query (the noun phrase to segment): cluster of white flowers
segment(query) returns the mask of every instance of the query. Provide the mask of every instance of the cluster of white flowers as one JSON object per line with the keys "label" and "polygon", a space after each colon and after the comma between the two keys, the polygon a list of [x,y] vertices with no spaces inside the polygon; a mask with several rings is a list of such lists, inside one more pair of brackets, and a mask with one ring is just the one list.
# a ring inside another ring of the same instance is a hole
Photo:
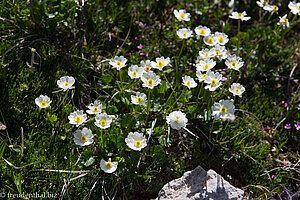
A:
{"label": "cluster of white flowers", "polygon": [[[159,76],[152,71],[150,70],[153,69],[159,69],[161,72],[165,66],[170,66],[170,58],[166,58],[162,56],[155,59],[155,61],[145,60],[147,61],[141,61],[140,63],[140,67],[137,65],[131,65],[128,69],[128,75],[133,79],[139,79],[143,82],[142,86],[148,88],[152,89],[156,86],[160,84],[161,82],[160,76]],[[126,66],[127,59],[122,56],[115,56],[114,58],[110,59],[109,60],[109,64],[111,65],[118,70]]]}
{"label": "cluster of white flowers", "polygon": [[269,4],[269,2],[264,0],[259,0],[261,1],[256,1],[257,5],[262,8],[264,8],[262,9],[268,11],[272,13],[278,12],[279,8],[277,5],[275,5]]}
{"label": "cluster of white flowers", "polygon": [[[271,12],[271,14],[276,13],[278,12],[279,8],[277,5],[273,5],[269,4],[269,2],[265,0],[259,0],[261,1],[256,1],[257,5],[267,11]],[[288,6],[292,14],[297,15],[299,15],[300,13],[300,3],[289,2]],[[283,17],[279,16],[279,22],[276,24],[282,26],[283,29],[288,28],[289,28],[289,21],[287,15],[286,13]]]}
{"label": "cluster of white flowers", "polygon": [[[194,30],[197,38],[202,38],[204,44],[208,46],[200,51],[195,64],[196,68],[196,79],[186,75],[182,76],[182,85],[190,89],[198,87],[197,81],[207,84],[203,88],[212,92],[217,90],[223,89],[222,82],[226,78],[222,75],[224,72],[215,71],[219,62],[223,61],[230,71],[238,70],[245,65],[242,59],[236,55],[231,55],[227,52],[226,45],[229,41],[228,37],[225,33],[219,32],[213,32],[206,26],[199,25]],[[140,61],[140,65],[131,65],[128,69],[128,75],[131,79],[140,80],[143,88],[152,89],[161,83],[161,78],[151,69],[157,69],[162,72],[166,66],[170,66],[170,58],[162,56],[152,60]],[[94,125],[101,129],[101,135],[104,128],[108,130],[115,117],[104,112],[104,106],[100,101],[96,100],[88,105],[87,113],[93,117]],[[215,120],[234,120],[235,107],[233,101],[222,99],[212,105],[212,114]],[[148,141],[143,133],[135,132],[130,132],[125,139],[126,146],[135,151],[142,151],[147,145]],[[181,111],[172,111],[166,118],[166,123],[175,130],[186,129],[188,121],[186,114]],[[81,129],[77,129],[73,139],[75,144],[81,146],[88,146],[94,142],[94,136],[89,128],[84,127]],[[68,115],[69,123],[79,127],[88,121],[89,117],[83,110],[76,110]],[[67,91],[74,88],[75,78],[71,76],[65,76],[57,80],[57,84],[61,91]],[[135,105],[140,105],[144,106],[150,102],[145,93],[137,91],[131,97],[131,103]],[[107,162],[101,158],[100,167],[105,173],[112,173],[117,170],[118,162],[112,162],[110,157]],[[108,60],[110,65],[120,71],[121,69],[126,67],[127,59],[123,56],[117,56]],[[235,96],[243,97],[242,96],[246,89],[239,83],[232,83],[227,90]],[[52,101],[47,95],[40,95],[35,101],[39,108],[49,108]],[[187,39],[194,36],[192,29],[184,28],[179,28],[176,33],[180,39]],[[190,14],[183,9],[178,10],[174,10],[175,17],[180,21],[190,21]],[[261,0],[256,2],[261,7],[265,10],[272,12],[278,12],[278,7],[270,4],[266,1]],[[243,12],[232,12],[229,18],[245,21],[251,19],[244,10]],[[294,15],[299,14],[299,3],[294,3],[290,2],[289,7]],[[286,15],[280,18],[278,24],[288,28],[290,26]]]}

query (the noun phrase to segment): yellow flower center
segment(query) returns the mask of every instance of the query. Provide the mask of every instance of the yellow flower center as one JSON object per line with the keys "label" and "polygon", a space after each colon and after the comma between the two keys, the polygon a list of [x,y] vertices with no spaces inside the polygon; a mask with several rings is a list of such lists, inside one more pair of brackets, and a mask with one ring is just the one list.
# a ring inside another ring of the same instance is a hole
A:
{"label": "yellow flower center", "polygon": [[187,37],[187,34],[185,33],[181,34],[184,36],[182,37]]}
{"label": "yellow flower center", "polygon": [[98,112],[99,111],[99,107],[94,107],[93,110],[93,112]]}
{"label": "yellow flower center", "polygon": [[136,103],[140,103],[139,104],[143,102],[143,98],[139,97],[136,98]]}
{"label": "yellow flower center", "polygon": [[299,6],[295,4],[296,8],[299,10],[300,10],[300,6]]}
{"label": "yellow flower center", "polygon": [[105,119],[101,119],[99,122],[99,124],[103,127],[107,125],[107,120]]}
{"label": "yellow flower center", "polygon": [[202,74],[201,77],[202,81],[206,76],[209,76],[206,74]]}
{"label": "yellow flower center", "polygon": [[205,64],[203,67],[204,70],[206,70],[210,68],[210,65],[209,64]]}
{"label": "yellow flower center", "polygon": [[191,86],[191,82],[189,81],[185,81],[185,83],[187,86]]}
{"label": "yellow flower center", "polygon": [[210,85],[215,86],[218,84],[218,80],[216,79],[212,79],[210,83]]}
{"label": "yellow flower center", "polygon": [[219,36],[218,40],[219,38],[219,42],[223,43],[225,39],[224,38],[223,36]]}
{"label": "yellow flower center", "polygon": [[214,52],[217,54],[215,55],[218,55],[222,52],[219,51]]}
{"label": "yellow flower center", "polygon": [[220,114],[225,114],[229,111],[228,110],[226,107],[222,106],[219,110]]}
{"label": "yellow flower center", "polygon": [[140,148],[141,147],[143,142],[141,141],[143,140],[137,139],[134,141],[134,146],[138,148]]}
{"label": "yellow flower center", "polygon": [[264,0],[263,5],[268,5],[268,3],[269,2],[265,1]]}
{"label": "yellow flower center", "polygon": [[157,67],[162,68],[165,64],[165,62],[163,61],[158,61],[156,65]]}
{"label": "yellow flower center", "polygon": [[81,141],[83,142],[87,142],[88,138],[86,135],[82,135],[80,138]]}
{"label": "yellow flower center", "polygon": [[204,56],[207,57],[210,55],[208,53],[204,53]]}
{"label": "yellow flower center", "polygon": [[235,88],[234,90],[236,93],[240,93],[240,89],[239,88]]}
{"label": "yellow flower center", "polygon": [[48,102],[44,101],[42,101],[41,103],[40,101],[40,106],[42,107],[46,107],[44,106],[48,105]]}
{"label": "yellow flower center", "polygon": [[288,23],[288,19],[286,18],[284,18],[284,23],[287,24]]}
{"label": "yellow flower center", "polygon": [[174,123],[179,124],[179,121],[180,117],[178,116],[176,116],[176,121],[175,119]]}
{"label": "yellow flower center", "polygon": [[210,44],[213,44],[214,43],[214,39],[212,38],[207,38],[206,42]]}
{"label": "yellow flower center", "polygon": [[130,74],[132,74],[132,76],[136,77],[137,76],[137,72],[135,71],[134,71]]}
{"label": "yellow flower center", "polygon": [[145,66],[144,69],[147,73],[148,72],[150,71],[150,66]]}
{"label": "yellow flower center", "polygon": [[279,8],[277,7],[279,6],[273,5],[273,9],[274,11],[278,11]]}
{"label": "yellow flower center", "polygon": [[232,67],[237,67],[238,66],[237,62],[233,61],[229,63],[231,64],[230,65],[234,66]]}
{"label": "yellow flower center", "polygon": [[75,122],[78,123],[82,122],[83,119],[82,116],[75,116],[74,119]]}
{"label": "yellow flower center", "polygon": [[204,29],[200,29],[199,34],[203,34],[202,35],[206,34],[206,31]]}
{"label": "yellow flower center", "polygon": [[185,17],[185,14],[184,13],[180,13],[180,17],[183,18]]}
{"label": "yellow flower center", "polygon": [[241,13],[238,13],[237,17],[243,18],[245,15]]}
{"label": "yellow flower center", "polygon": [[107,161],[105,165],[108,169],[112,168],[112,162],[108,161],[108,163]]}
{"label": "yellow flower center", "polygon": [[155,84],[155,81],[152,79],[148,79],[146,82],[147,85],[151,87]]}
{"label": "yellow flower center", "polygon": [[122,63],[119,61],[117,61],[116,65],[121,66],[122,66]]}
{"label": "yellow flower center", "polygon": [[68,86],[72,83],[67,82],[62,85],[64,86]]}

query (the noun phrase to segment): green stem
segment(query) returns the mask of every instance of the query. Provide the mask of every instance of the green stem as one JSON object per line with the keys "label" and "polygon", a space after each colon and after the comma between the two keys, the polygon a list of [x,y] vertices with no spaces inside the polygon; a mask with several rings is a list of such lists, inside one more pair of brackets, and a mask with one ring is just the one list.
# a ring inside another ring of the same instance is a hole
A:
{"label": "green stem", "polygon": [[103,149],[103,129],[101,129],[101,146]]}
{"label": "green stem", "polygon": [[148,101],[147,110],[146,123],[145,125],[147,126],[147,123],[149,115],[151,104],[150,97],[151,89],[149,89],[148,92]]}
{"label": "green stem", "polygon": [[185,92],[186,88],[184,88],[182,92],[172,105],[170,107],[167,112],[172,108],[173,108],[173,107],[178,101]]}
{"label": "green stem", "polygon": [[121,93],[123,93],[123,87],[124,89],[122,79],[121,70],[119,70],[119,73],[121,85]]}
{"label": "green stem", "polygon": [[198,93],[197,97],[197,101],[198,100],[202,90],[203,86],[203,82],[202,81],[201,86]]}
{"label": "green stem", "polygon": [[171,88],[174,93],[174,90],[172,86],[169,82],[163,70],[162,72],[164,77]]}
{"label": "green stem", "polygon": [[181,49],[175,61],[176,71],[176,77],[178,74],[178,64],[177,64],[182,52],[185,42],[186,41],[183,41]]}
{"label": "green stem", "polygon": [[239,18],[238,23],[238,27],[237,40],[238,40],[237,45],[237,55],[239,55],[240,43],[240,39],[239,37],[240,33],[240,24],[241,20]]}

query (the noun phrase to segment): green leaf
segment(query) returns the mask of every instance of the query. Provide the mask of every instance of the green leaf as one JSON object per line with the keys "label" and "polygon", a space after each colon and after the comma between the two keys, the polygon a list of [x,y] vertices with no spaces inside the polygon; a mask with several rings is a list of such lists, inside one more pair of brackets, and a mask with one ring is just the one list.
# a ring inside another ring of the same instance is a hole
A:
{"label": "green leaf", "polygon": [[166,157],[164,150],[162,147],[163,146],[157,145],[156,145],[152,147],[151,150],[151,151],[153,155],[153,162],[154,162],[156,166],[161,166],[165,163],[166,159],[165,157]]}
{"label": "green leaf", "polygon": [[215,133],[216,134],[222,131],[223,127],[223,126],[222,122],[218,121],[216,121],[213,126],[212,133]]}
{"label": "green leaf", "polygon": [[117,107],[113,105],[111,105],[106,108],[106,112],[109,114],[116,114],[118,111]]}
{"label": "green leaf", "polygon": [[52,122],[52,123],[57,121],[57,116],[53,114],[52,116],[51,114],[49,118],[50,122]]}
{"label": "green leaf", "polygon": [[107,84],[111,82],[113,79],[113,77],[109,74],[105,74],[101,76],[101,80],[105,83]]}
{"label": "green leaf", "polygon": [[92,157],[91,157],[83,164],[87,167],[91,165],[95,162],[95,159]]}
{"label": "green leaf", "polygon": [[192,105],[188,107],[189,112],[192,114],[197,110],[197,105]]}
{"label": "green leaf", "polygon": [[7,141],[8,140],[4,140],[4,142],[3,140],[0,146],[0,159],[1,159],[4,152]]}

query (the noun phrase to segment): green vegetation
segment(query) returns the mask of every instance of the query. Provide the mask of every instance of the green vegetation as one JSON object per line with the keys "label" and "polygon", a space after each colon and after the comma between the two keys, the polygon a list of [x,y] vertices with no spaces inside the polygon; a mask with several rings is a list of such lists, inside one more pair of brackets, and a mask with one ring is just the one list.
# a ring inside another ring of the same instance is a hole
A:
{"label": "green vegetation", "polygon": [[[145,1],[108,1],[96,0],[78,4],[71,0],[56,1],[52,0],[34,1],[15,0],[0,2],[0,28],[1,32],[0,55],[0,82],[1,86],[0,113],[0,130],[0,193],[11,194],[49,193],[67,199],[154,199],[163,185],[200,165],[206,170],[213,169],[233,185],[245,190],[245,196],[251,199],[271,199],[271,192],[280,193],[282,183],[294,194],[300,187],[299,155],[300,129],[300,109],[299,59],[299,15],[292,14],[286,1],[273,1],[280,9],[273,13],[260,8],[255,1],[235,1],[234,9],[228,5],[228,1],[173,1],[169,0]],[[197,79],[196,66],[200,50],[213,48],[203,42],[203,37],[195,34],[194,30],[198,25],[207,26],[212,33],[219,32],[227,34],[229,39],[225,47],[228,54],[239,56],[245,64],[238,70],[230,69],[220,55],[213,57],[217,65],[211,70],[222,75],[222,85],[213,92],[206,89],[207,84]],[[161,69],[151,69],[161,80],[160,84],[150,89],[139,79],[133,79],[127,74],[131,65],[140,65],[140,61],[153,61],[162,56],[170,59],[170,65]],[[89,110],[88,106],[98,100],[103,106],[100,110],[113,118],[108,128],[99,128],[97,117],[87,114],[88,118],[84,124],[77,126],[70,123],[68,116],[76,110]],[[235,109],[234,120],[217,119],[212,111],[218,101],[232,99]],[[147,146],[137,151],[131,148],[125,140],[132,131],[145,135]],[[94,142],[86,146],[80,146],[74,143],[74,134],[86,127],[92,131]],[[188,121],[187,125],[176,130],[171,123],[172,129],[166,119],[174,111],[180,111],[185,114]],[[118,164],[116,172],[106,174],[100,166],[100,161],[110,159]],[[74,87],[63,91],[56,81],[65,76],[75,77]],[[109,63],[116,56],[123,56],[127,59],[126,66],[118,70]],[[191,14],[189,21],[179,21],[173,13],[175,9],[184,9]],[[145,93],[148,101],[143,105],[132,104],[132,97],[136,92]],[[239,83],[246,89],[241,98],[228,91],[233,83]],[[40,108],[34,101],[41,95],[47,95],[52,101],[47,108]],[[233,11],[246,11],[251,20],[245,21],[229,18]],[[193,37],[181,40],[175,32],[181,28],[193,29]],[[190,76],[198,83],[194,89],[182,84],[182,78],[186,75]],[[289,28],[277,24],[286,13],[289,23]]]}

